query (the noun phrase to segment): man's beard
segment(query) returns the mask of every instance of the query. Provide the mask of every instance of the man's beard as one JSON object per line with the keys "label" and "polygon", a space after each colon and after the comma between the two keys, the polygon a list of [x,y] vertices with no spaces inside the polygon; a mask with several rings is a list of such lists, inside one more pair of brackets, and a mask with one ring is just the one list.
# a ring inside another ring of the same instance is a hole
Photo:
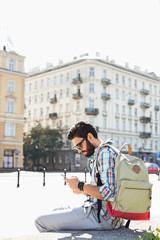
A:
{"label": "man's beard", "polygon": [[95,146],[94,148],[93,144],[91,144],[87,139],[87,150],[83,152],[84,151],[82,151],[86,157],[89,157],[93,155],[94,154]]}

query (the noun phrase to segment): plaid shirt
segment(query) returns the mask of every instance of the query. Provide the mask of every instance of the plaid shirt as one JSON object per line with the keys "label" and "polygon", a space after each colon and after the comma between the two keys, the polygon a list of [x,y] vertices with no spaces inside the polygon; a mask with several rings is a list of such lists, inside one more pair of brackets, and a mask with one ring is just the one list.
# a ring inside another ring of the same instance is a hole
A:
{"label": "plaid shirt", "polygon": [[[101,144],[95,149],[93,161],[90,166],[91,168],[91,184],[93,185],[97,185],[96,171],[96,167],[95,158],[97,154],[98,150],[99,152],[97,158],[97,165],[100,176],[101,181],[103,185],[100,187],[99,191],[102,196],[104,200],[102,200],[102,207],[100,213],[103,218],[108,222],[111,224],[114,229],[119,228],[122,224],[122,219],[118,217],[111,217],[108,212],[106,206],[106,201],[115,201],[116,194],[117,190],[116,191],[115,176],[114,170],[115,164],[115,159],[117,155],[117,154],[110,149],[111,148],[105,147],[103,148],[99,151]],[[98,208],[97,199],[93,197],[91,199],[91,204],[94,208]]]}

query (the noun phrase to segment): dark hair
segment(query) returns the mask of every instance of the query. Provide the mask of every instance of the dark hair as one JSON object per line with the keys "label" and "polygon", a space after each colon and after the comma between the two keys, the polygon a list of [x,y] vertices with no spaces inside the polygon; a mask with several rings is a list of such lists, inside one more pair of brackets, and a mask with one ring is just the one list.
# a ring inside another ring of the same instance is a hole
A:
{"label": "dark hair", "polygon": [[93,125],[86,121],[80,121],[78,122],[72,126],[67,135],[68,140],[72,140],[75,137],[83,137],[81,138],[87,137],[88,133],[92,133],[92,135],[96,138],[98,138],[97,132]]}

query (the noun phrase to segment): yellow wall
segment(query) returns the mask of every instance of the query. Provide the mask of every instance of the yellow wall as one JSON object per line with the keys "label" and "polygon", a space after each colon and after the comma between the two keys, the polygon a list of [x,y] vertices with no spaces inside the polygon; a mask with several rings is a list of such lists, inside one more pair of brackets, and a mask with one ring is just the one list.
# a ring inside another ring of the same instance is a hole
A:
{"label": "yellow wall", "polygon": [[[11,151],[17,150],[21,152],[17,155],[13,154],[13,168],[23,168],[23,143],[24,121],[24,82],[26,75],[23,71],[24,57],[19,55],[14,52],[0,51],[0,55],[1,59],[0,64],[0,170],[4,170],[3,169],[4,150],[13,150]],[[11,137],[5,137],[5,125],[7,122],[14,123],[15,127],[15,136]],[[15,113],[6,113],[7,98],[14,99],[15,103]],[[15,84],[15,92],[8,92],[8,80],[14,80]],[[12,71],[8,69],[8,63],[7,63],[10,59],[16,62],[17,69],[15,69]]]}

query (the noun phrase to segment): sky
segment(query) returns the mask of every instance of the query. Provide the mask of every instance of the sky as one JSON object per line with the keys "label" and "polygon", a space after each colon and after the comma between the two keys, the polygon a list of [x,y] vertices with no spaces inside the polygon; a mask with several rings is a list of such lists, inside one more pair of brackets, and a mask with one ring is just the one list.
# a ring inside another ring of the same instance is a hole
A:
{"label": "sky", "polygon": [[27,72],[31,69],[38,66],[45,67],[47,62],[57,66],[60,58],[63,62],[72,61],[74,57],[87,52],[99,52],[104,59],[108,56],[110,60],[114,59],[116,63],[124,66],[127,61],[130,68],[134,68],[135,65],[140,67],[142,71],[154,72],[160,77],[160,0],[0,0],[0,49],[3,49],[3,45],[7,45],[7,49],[15,50],[18,54],[25,56],[25,71]]}

